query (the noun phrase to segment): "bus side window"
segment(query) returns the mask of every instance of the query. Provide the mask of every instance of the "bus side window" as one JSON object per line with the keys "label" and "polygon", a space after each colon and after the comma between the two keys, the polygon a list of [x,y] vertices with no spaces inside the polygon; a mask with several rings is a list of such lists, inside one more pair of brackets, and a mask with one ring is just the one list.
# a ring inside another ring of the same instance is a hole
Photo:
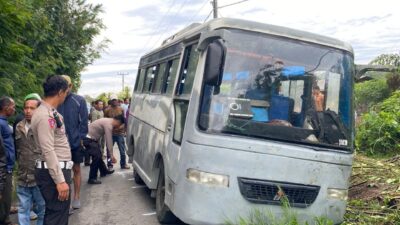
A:
{"label": "bus side window", "polygon": [[166,70],[165,77],[163,81],[163,86],[161,94],[162,93],[166,93],[167,95],[171,95],[173,91],[174,86],[177,73],[177,70],[179,62],[179,58],[174,59],[169,61],[168,62]]}
{"label": "bus side window", "polygon": [[154,87],[152,91],[154,93],[161,93],[161,90],[166,67],[166,63],[162,63],[159,67],[156,77],[154,81]]}
{"label": "bus side window", "polygon": [[186,117],[188,109],[189,101],[187,100],[175,100],[174,103],[175,116],[175,120],[173,136],[173,141],[177,143],[177,144],[181,144],[183,136],[186,119]]}
{"label": "bus side window", "polygon": [[196,43],[185,48],[185,52],[184,56],[183,65],[180,72],[180,77],[177,90],[176,95],[189,95],[191,92],[198,62],[199,54],[196,50]]}
{"label": "bus side window", "polygon": [[146,70],[147,69],[144,68],[140,69],[137,75],[137,78],[136,79],[134,91],[137,93],[138,93],[142,92],[143,88],[144,80],[146,72]]}
{"label": "bus side window", "polygon": [[147,68],[146,79],[144,83],[144,87],[143,92],[148,93],[152,91],[153,86],[155,78],[155,76],[157,72],[158,66],[155,66]]}

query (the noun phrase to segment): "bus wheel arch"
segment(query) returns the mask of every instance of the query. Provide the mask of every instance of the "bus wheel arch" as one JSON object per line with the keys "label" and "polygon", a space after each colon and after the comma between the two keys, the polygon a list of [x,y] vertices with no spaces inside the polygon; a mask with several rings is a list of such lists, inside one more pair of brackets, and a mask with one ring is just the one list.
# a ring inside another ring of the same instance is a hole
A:
{"label": "bus wheel arch", "polygon": [[159,171],[159,176],[157,184],[156,199],[156,210],[157,218],[160,223],[167,224],[176,223],[179,219],[176,217],[165,203],[165,197],[166,182],[165,171],[164,162],[160,156],[160,160],[157,165],[158,165]]}

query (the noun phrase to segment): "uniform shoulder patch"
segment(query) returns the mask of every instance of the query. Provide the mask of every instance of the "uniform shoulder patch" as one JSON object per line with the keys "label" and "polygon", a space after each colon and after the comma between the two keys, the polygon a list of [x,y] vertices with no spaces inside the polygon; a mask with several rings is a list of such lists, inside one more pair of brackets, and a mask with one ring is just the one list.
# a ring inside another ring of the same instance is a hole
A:
{"label": "uniform shoulder patch", "polygon": [[51,129],[54,129],[56,125],[56,122],[54,118],[49,118],[48,121],[49,125]]}

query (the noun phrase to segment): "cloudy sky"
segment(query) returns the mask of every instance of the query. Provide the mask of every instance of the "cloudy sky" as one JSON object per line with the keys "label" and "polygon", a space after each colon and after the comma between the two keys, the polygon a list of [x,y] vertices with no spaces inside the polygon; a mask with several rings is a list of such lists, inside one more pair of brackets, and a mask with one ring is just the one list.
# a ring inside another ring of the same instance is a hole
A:
{"label": "cloudy sky", "polygon": [[[125,78],[125,86],[133,87],[135,77],[140,56],[160,45],[163,40],[193,22],[204,22],[212,10],[210,0],[88,0],[89,3],[102,4],[105,12],[101,15],[107,28],[98,39],[99,41],[107,37],[111,42],[107,50],[93,65],[87,67],[82,76],[82,85],[79,93],[83,95],[87,94],[94,97],[103,92],[119,92],[122,87],[122,78],[118,73],[129,73]],[[383,53],[400,53],[400,15],[398,11],[400,7],[400,2],[395,0],[366,1],[356,0],[337,0],[333,1],[307,0],[298,1],[292,0],[249,0],[236,5],[220,8],[220,17],[238,18],[294,28],[333,37],[349,42],[354,47],[356,63],[367,63],[375,57]],[[241,0],[219,0],[219,5],[224,6]]]}

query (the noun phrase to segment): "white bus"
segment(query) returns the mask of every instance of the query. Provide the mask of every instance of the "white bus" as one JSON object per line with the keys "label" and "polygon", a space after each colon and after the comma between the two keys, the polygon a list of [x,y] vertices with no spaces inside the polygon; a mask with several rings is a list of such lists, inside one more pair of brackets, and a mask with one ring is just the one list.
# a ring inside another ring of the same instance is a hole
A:
{"label": "white bus", "polygon": [[144,182],[152,191],[152,196],[156,198],[157,217],[161,223],[175,222],[176,217],[189,224],[222,224],[228,220],[234,221],[240,216],[246,217],[252,210],[259,209],[267,211],[279,217],[282,213],[281,201],[285,196],[300,221],[312,221],[315,216],[325,216],[337,224],[343,221],[353,158],[354,134],[353,90],[354,68],[353,51],[350,45],[338,40],[306,32],[254,22],[232,19],[216,19],[204,24],[191,25],[165,41],[160,47],[141,58],[130,111],[127,140],[129,156],[133,158],[134,175],[137,182]]}

